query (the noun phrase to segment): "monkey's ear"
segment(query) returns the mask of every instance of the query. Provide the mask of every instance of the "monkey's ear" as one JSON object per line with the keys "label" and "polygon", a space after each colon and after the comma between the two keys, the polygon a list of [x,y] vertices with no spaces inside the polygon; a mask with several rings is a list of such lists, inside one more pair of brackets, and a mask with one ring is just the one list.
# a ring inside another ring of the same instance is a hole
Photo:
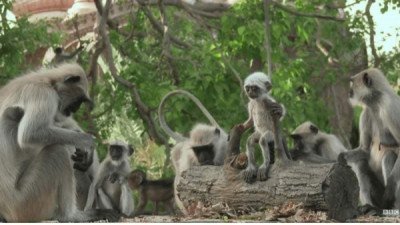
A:
{"label": "monkey's ear", "polygon": [[272,84],[268,81],[269,82],[265,82],[265,86],[267,91],[270,91],[272,88]]}
{"label": "monkey's ear", "polygon": [[132,145],[128,145],[128,154],[129,156],[133,154],[135,150],[134,149]]}
{"label": "monkey's ear", "polygon": [[81,78],[80,76],[70,75],[71,76],[67,76],[64,80],[64,84],[73,84],[79,82]]}
{"label": "monkey's ear", "polygon": [[293,140],[297,140],[301,139],[301,136],[297,134],[291,134],[290,136]]}
{"label": "monkey's ear", "polygon": [[372,86],[372,80],[370,76],[369,77],[368,73],[364,73],[363,76],[363,81],[365,85],[365,86],[370,87]]}
{"label": "monkey's ear", "polygon": [[317,134],[319,130],[318,127],[317,127],[314,125],[310,125],[310,129],[312,133]]}

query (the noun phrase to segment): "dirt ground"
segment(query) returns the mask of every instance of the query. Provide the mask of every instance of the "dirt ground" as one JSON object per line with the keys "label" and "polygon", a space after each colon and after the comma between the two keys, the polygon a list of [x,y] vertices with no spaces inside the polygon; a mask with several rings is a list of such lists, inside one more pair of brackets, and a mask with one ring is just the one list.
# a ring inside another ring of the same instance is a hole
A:
{"label": "dirt ground", "polygon": [[[199,222],[203,223],[214,222],[303,222],[301,221],[297,221],[292,218],[279,218],[276,220],[271,220],[255,219],[257,218],[251,219],[226,219],[222,218],[218,219],[200,218],[183,217],[171,216],[140,216],[133,218],[123,218],[120,222],[132,222],[136,223],[147,222],[145,223],[151,222],[155,223],[168,222]],[[380,223],[400,223],[400,217],[379,217],[363,216],[353,220],[345,221],[348,222],[358,222],[373,223],[371,222]],[[312,222],[337,222],[339,221],[327,220],[321,220],[317,221]]]}

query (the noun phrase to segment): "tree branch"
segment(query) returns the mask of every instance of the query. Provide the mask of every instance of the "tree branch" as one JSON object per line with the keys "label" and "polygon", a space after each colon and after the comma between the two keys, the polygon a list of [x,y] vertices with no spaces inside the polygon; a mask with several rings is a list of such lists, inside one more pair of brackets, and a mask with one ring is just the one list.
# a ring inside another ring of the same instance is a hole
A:
{"label": "tree branch", "polygon": [[[231,8],[231,4],[223,3],[204,2],[204,3],[195,1],[197,2],[193,5],[190,5],[186,3],[181,0],[163,0],[163,5],[174,6],[180,8],[181,8],[185,5],[202,12],[223,12],[228,10]],[[144,5],[156,5],[158,4],[158,0],[136,0],[139,4]]]}
{"label": "tree branch", "polygon": [[267,61],[268,67],[268,75],[271,76],[272,76],[272,69],[271,50],[271,40],[270,27],[269,8],[269,2],[272,0],[264,0],[264,10],[265,22],[266,40]]}
{"label": "tree branch", "polygon": [[373,0],[368,0],[365,11],[366,16],[368,21],[370,37],[370,45],[372,54],[374,58],[374,67],[379,67],[380,63],[380,58],[377,53],[375,45],[374,36],[375,35],[374,24],[373,18],[370,12],[370,9],[373,2]]}
{"label": "tree branch", "polygon": [[[112,50],[110,40],[108,35],[106,31],[106,23],[108,19],[108,16],[111,3],[111,0],[107,0],[102,12],[98,12],[101,16],[99,27],[99,32],[105,47],[104,52],[106,61],[109,67],[111,75],[117,82],[130,90],[133,99],[133,103],[138,111],[139,117],[143,120],[144,124],[147,128],[146,130],[150,137],[154,139],[156,143],[164,145],[166,149],[166,151],[170,151],[170,147],[168,144],[168,140],[158,132],[155,120],[154,119],[151,114],[151,111],[148,106],[143,103],[137,90],[136,85],[126,80],[118,75],[118,71],[115,65],[112,55]],[[95,3],[101,4],[100,0],[95,0]]]}
{"label": "tree branch", "polygon": [[170,49],[170,40],[169,27],[166,14],[165,12],[165,8],[162,0],[159,0],[159,6],[161,17],[161,23],[163,26],[163,45],[162,56],[165,56],[167,60],[167,63],[173,79],[174,80],[174,84],[175,86],[179,85],[179,76],[177,71],[175,67],[175,63],[172,56]]}
{"label": "tree branch", "polygon": [[[143,11],[155,29],[162,35],[164,34],[164,32],[163,25],[159,23],[149,10],[143,5]],[[191,48],[193,47],[191,45],[180,40],[176,37],[171,34],[169,34],[169,36],[170,40],[180,47]]]}
{"label": "tree branch", "polygon": [[330,16],[318,14],[311,14],[300,12],[285,6],[275,1],[273,1],[271,0],[271,4],[280,9],[291,14],[304,17],[310,17],[317,18],[321,19],[330,20],[341,22],[343,22],[347,19],[343,18],[342,18]]}

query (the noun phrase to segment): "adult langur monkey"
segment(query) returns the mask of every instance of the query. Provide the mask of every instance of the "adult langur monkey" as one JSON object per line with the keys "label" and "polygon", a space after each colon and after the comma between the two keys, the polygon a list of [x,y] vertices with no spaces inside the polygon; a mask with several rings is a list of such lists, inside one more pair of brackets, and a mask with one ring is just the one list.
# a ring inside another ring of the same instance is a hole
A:
{"label": "adult langur monkey", "polygon": [[309,163],[331,163],[337,161],[338,155],[342,152],[347,152],[347,150],[340,141],[335,135],[326,133],[320,130],[316,125],[309,121],[306,121],[297,127],[290,136],[293,140],[294,144],[294,149],[290,153],[292,156],[293,160],[297,160]]}
{"label": "adult langur monkey", "polygon": [[[68,146],[68,150],[71,156],[71,159],[74,160],[73,169],[74,167],[74,175],[76,180],[77,202],[78,209],[83,210],[86,204],[89,190],[91,184],[93,180],[95,175],[99,168],[99,161],[98,156],[96,150],[90,151],[90,149],[83,150],[77,149],[73,146]],[[77,122],[71,116],[67,117],[58,112],[55,121],[55,126],[79,132],[84,132],[79,126]],[[94,207],[96,204],[94,202]]]}
{"label": "adult langur monkey", "polygon": [[89,100],[87,93],[88,81],[82,68],[76,64],[64,64],[55,68],[49,69],[44,69],[28,73],[12,80],[0,90],[0,116],[4,113],[7,108],[17,106],[23,109],[24,114],[18,126],[17,135],[9,136],[7,128],[3,122],[0,123],[0,148],[0,194],[2,198],[0,202],[0,217],[10,222],[28,222],[48,220],[55,220],[73,222],[94,221],[104,219],[115,221],[119,219],[119,214],[112,210],[93,210],[89,212],[84,212],[77,209],[75,179],[68,149],[69,145],[81,149],[93,149],[94,143],[92,135],[55,126],[55,118],[58,113],[68,116],[77,111],[82,103]]}
{"label": "adult langur monkey", "polygon": [[[175,171],[174,192],[176,204],[184,214],[188,213],[179,198],[179,194],[177,190],[177,186],[180,180],[182,172],[193,166],[203,165],[204,164],[223,165],[228,143],[228,136],[224,130],[219,125],[199,100],[195,96],[184,90],[176,90],[168,93],[161,101],[158,111],[160,124],[163,130],[171,137],[177,141],[177,144],[172,148],[171,157]],[[209,120],[212,125],[198,124],[191,130],[189,138],[176,133],[169,128],[165,121],[164,108],[167,99],[175,95],[184,95],[190,98],[196,104]]]}
{"label": "adult langur monkey", "polygon": [[356,163],[350,164],[356,173],[360,187],[360,199],[362,204],[368,206],[378,207],[386,209],[395,208],[400,209],[400,161],[398,155],[400,139],[400,97],[396,94],[384,75],[380,70],[374,68],[365,70],[351,77],[350,82],[350,102],[354,105],[361,105],[363,109],[360,119],[360,146],[344,155],[347,161],[356,162],[362,160],[368,160],[368,164],[371,169],[379,180],[385,187],[383,199],[379,204],[373,202],[371,198],[371,193],[377,193],[379,190],[371,190],[377,185],[372,185],[367,172],[363,171],[362,167],[357,166],[364,163]]}

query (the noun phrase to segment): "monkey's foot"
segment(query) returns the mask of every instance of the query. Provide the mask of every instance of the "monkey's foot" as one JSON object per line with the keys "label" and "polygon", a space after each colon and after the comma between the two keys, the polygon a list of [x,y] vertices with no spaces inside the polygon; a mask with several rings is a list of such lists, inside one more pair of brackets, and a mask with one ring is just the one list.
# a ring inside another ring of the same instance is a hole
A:
{"label": "monkey's foot", "polygon": [[265,164],[264,164],[258,168],[257,173],[257,180],[260,181],[264,181],[268,179],[269,165]]}
{"label": "monkey's foot", "polygon": [[240,173],[241,176],[244,181],[248,183],[252,183],[256,181],[256,177],[257,171],[256,167],[252,165],[248,165],[248,167]]}
{"label": "monkey's foot", "polygon": [[383,212],[382,210],[376,207],[369,204],[365,204],[365,205],[358,207],[358,210],[361,215],[374,216],[381,216]]}
{"label": "monkey's foot", "polygon": [[88,212],[90,216],[90,221],[88,222],[93,222],[102,220],[106,220],[109,222],[119,222],[119,221],[121,218],[121,214],[115,210],[107,209],[96,209],[94,210],[90,210],[86,212]]}

